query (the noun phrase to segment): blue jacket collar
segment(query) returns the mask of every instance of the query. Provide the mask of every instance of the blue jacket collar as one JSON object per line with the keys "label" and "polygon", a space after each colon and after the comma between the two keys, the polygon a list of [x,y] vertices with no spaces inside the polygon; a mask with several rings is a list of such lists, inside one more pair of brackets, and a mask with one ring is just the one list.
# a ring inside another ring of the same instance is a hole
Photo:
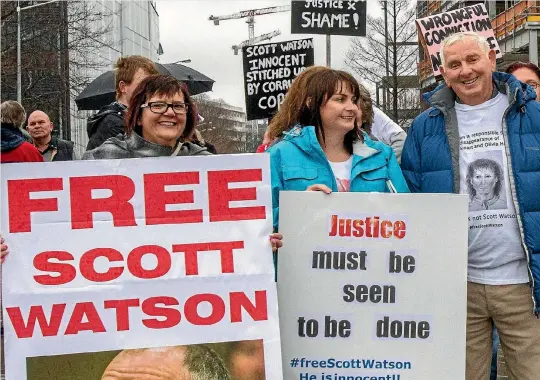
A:
{"label": "blue jacket collar", "polygon": [[[533,89],[525,84],[517,80],[513,75],[500,72],[494,72],[492,75],[493,82],[499,92],[506,94],[509,98],[509,103],[513,104],[515,100],[517,106],[522,106],[527,102],[536,99],[536,95]],[[439,109],[447,109],[453,107],[456,99],[456,95],[454,91],[443,82],[443,83],[436,88],[434,90],[423,95],[426,101],[432,106]]]}

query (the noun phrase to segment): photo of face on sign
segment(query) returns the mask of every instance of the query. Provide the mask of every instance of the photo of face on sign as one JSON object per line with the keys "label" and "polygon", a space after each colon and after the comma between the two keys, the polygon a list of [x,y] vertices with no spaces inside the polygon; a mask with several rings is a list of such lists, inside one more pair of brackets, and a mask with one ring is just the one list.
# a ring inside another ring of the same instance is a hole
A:
{"label": "photo of face on sign", "polygon": [[507,202],[504,176],[501,164],[490,158],[477,158],[468,165],[466,178],[467,190],[469,197],[469,211],[477,211],[492,210],[507,209]]}
{"label": "photo of face on sign", "polygon": [[148,380],[191,380],[195,379],[208,380],[265,380],[265,368],[263,340],[247,340],[242,341],[147,348],[133,349],[27,358],[27,380],[34,380]]}

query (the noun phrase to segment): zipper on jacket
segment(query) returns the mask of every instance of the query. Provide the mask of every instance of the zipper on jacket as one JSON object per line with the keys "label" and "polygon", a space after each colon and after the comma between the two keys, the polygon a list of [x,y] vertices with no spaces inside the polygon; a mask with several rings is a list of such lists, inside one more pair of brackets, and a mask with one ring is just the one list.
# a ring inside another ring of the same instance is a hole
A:
{"label": "zipper on jacket", "polygon": [[[508,135],[506,119],[508,111],[512,108],[516,101],[519,88],[516,88],[512,102],[505,111],[503,115],[503,137],[505,145],[505,150],[507,158],[507,165],[512,171],[513,182],[510,178],[510,172],[509,176],[510,191],[512,195],[512,200],[515,209],[520,235],[521,244],[523,248],[526,257],[528,274],[531,281],[531,293],[533,304],[533,314],[539,318],[539,314],[536,310],[537,305],[534,294],[535,282],[534,277],[532,273],[528,247],[526,245],[524,238],[524,233],[519,206],[515,185],[515,176],[512,158],[510,154],[510,148],[508,140]],[[511,93],[507,84],[507,93]]]}

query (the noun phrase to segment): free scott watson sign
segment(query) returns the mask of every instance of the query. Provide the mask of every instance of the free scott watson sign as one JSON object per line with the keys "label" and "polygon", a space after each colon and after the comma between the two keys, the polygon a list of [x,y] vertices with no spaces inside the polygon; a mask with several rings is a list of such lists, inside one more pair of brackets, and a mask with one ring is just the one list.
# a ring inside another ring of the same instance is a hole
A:
{"label": "free scott watson sign", "polygon": [[337,35],[360,36],[366,36],[366,1],[358,0],[293,0],[291,8],[291,34],[318,34]]}

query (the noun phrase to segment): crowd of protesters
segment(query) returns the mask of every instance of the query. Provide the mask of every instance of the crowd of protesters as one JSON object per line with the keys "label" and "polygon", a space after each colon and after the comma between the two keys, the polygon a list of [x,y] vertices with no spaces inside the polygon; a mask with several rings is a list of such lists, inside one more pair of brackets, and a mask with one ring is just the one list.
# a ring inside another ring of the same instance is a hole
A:
{"label": "crowd of protesters", "polygon": [[[365,192],[461,193],[470,195],[469,216],[496,209],[517,215],[498,229],[480,228],[469,229],[467,303],[466,380],[485,380],[496,377],[496,349],[500,340],[511,379],[537,380],[540,372],[540,199],[540,96],[540,70],[532,63],[513,62],[505,72],[497,72],[495,54],[484,37],[472,32],[453,34],[443,42],[441,53],[443,82],[434,90],[424,95],[430,107],[414,119],[407,133],[372,104],[369,92],[347,72],[316,66],[306,69],[293,82],[277,114],[272,118],[259,151],[270,155],[274,226],[270,239],[274,252],[282,245],[279,230],[279,191],[284,190],[338,192],[346,191]],[[150,61],[141,57],[126,57],[118,61],[116,68],[117,100],[90,119],[88,126],[89,142],[83,160],[173,156],[212,155],[195,128],[200,117],[185,85],[171,77],[158,75]],[[43,111],[33,111],[26,122],[25,110],[15,101],[2,102],[2,143],[1,162],[36,162],[74,159],[73,144],[51,137],[52,123]],[[488,151],[474,147],[463,149],[461,141],[476,133],[487,131],[499,136],[499,142]],[[2,238],[2,261],[9,250]],[[24,128],[28,130],[32,142],[25,141]],[[444,258],[440,260],[444,271]]]}

